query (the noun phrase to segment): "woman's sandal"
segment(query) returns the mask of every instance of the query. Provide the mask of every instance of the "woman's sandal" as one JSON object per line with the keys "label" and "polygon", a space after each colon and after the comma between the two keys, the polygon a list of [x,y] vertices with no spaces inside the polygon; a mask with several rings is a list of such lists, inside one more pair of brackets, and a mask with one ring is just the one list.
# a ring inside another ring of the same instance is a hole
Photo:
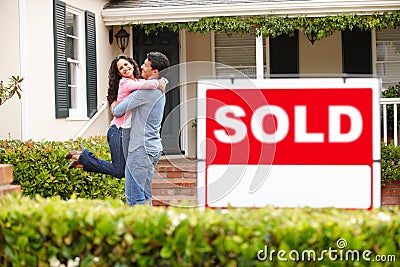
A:
{"label": "woman's sandal", "polygon": [[78,166],[78,161],[76,160],[72,160],[68,166],[68,169],[76,168],[77,164]]}
{"label": "woman's sandal", "polygon": [[70,164],[68,165],[68,169],[77,168],[83,168],[83,165],[79,164],[77,160],[72,160]]}

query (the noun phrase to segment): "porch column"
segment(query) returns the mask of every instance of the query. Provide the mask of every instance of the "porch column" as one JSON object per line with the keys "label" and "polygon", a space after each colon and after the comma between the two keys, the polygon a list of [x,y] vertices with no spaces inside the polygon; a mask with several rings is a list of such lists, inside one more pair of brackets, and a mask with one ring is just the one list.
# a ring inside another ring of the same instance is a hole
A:
{"label": "porch column", "polygon": [[26,0],[21,0],[17,3],[19,3],[19,29],[20,61],[20,76],[26,78],[21,82],[22,93],[23,95],[21,99],[22,104],[21,107],[21,140],[28,140],[30,136],[28,131],[29,129],[28,122],[29,124],[29,90],[27,84],[27,59],[26,52],[27,38],[26,31],[27,25],[26,27],[27,22],[26,15]]}
{"label": "porch column", "polygon": [[260,35],[256,37],[256,78],[259,79],[263,79],[264,77],[264,70],[263,57],[264,59],[263,52],[263,37],[261,33]]}

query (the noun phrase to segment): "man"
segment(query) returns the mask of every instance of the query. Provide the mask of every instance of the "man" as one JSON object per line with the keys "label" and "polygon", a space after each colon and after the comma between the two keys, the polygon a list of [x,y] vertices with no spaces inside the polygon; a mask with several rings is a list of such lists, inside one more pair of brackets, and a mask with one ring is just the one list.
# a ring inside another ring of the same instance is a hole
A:
{"label": "man", "polygon": [[[127,204],[131,206],[138,204],[145,204],[147,200],[151,206],[152,200],[152,179],[154,172],[154,167],[158,162],[163,150],[160,135],[160,131],[165,103],[165,94],[160,90],[137,90],[133,92],[121,102],[111,107],[115,116],[120,117],[129,110],[132,110],[130,138],[125,171],[125,192]],[[149,52],[141,68],[141,75],[145,80],[161,78],[160,72],[170,66],[170,62],[166,56],[159,52]]]}

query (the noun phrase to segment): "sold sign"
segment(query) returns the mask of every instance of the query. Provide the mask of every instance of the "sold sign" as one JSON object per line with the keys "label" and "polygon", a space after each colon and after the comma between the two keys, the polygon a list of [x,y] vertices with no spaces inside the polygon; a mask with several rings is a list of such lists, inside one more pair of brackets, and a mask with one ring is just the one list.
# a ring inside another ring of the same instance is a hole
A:
{"label": "sold sign", "polygon": [[199,82],[198,145],[199,143],[198,158],[205,163],[200,162],[198,182],[198,199],[200,204],[209,207],[261,207],[267,205],[296,207],[297,206],[354,208],[369,209],[380,205],[380,174],[379,101],[379,82],[375,79],[275,79],[273,80],[240,80],[233,83],[229,80],[205,80]]}

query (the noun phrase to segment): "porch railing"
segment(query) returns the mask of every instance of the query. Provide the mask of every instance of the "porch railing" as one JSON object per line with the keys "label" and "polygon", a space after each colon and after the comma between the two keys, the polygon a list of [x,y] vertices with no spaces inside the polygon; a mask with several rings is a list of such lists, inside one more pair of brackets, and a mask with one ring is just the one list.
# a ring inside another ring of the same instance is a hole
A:
{"label": "porch railing", "polygon": [[[383,137],[383,141],[386,143],[392,139],[395,145],[398,145],[398,106],[400,103],[400,98],[381,98],[382,114],[381,113],[383,124],[382,123]],[[387,107],[390,105],[394,106],[393,107],[393,122],[388,122],[388,116]],[[393,130],[392,132],[388,132],[388,123],[393,123]]]}

